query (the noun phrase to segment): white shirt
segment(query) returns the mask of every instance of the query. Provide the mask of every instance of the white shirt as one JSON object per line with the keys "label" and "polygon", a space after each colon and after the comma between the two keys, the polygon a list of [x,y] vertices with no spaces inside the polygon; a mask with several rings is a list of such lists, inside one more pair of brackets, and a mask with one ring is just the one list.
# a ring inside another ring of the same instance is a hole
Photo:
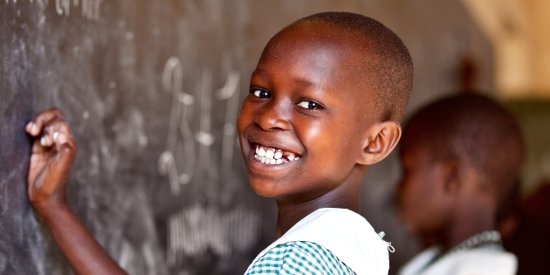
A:
{"label": "white shirt", "polygon": [[378,235],[364,217],[350,210],[335,208],[322,208],[313,212],[301,220],[290,229],[286,233],[260,253],[253,262],[254,263],[260,258],[270,249],[279,244],[296,241],[306,241],[316,243],[328,249],[343,262],[358,274],[381,275],[387,275],[389,268],[388,244]]}
{"label": "white shirt", "polygon": [[439,248],[431,248],[424,251],[413,258],[404,266],[400,269],[399,275],[512,275],[516,274],[517,266],[517,259],[514,255],[503,250],[498,246],[484,246],[472,249],[458,251],[442,257],[428,266],[429,262],[439,253]]}

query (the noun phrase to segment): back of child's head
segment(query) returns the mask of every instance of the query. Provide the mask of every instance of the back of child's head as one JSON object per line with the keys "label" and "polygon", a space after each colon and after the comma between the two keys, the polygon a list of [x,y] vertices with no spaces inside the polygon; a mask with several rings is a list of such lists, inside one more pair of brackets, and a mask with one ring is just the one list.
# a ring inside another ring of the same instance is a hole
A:
{"label": "back of child's head", "polygon": [[385,121],[389,120],[400,121],[402,117],[408,101],[413,81],[413,66],[411,57],[406,47],[402,41],[393,31],[374,19],[358,14],[347,12],[322,12],[298,20],[288,26],[275,35],[266,46],[266,50],[280,37],[290,30],[298,28],[307,28],[313,36],[321,24],[335,29],[330,39],[339,43],[348,50],[359,51],[361,58],[359,63],[350,64],[343,73],[360,71],[360,79],[355,79],[358,87],[367,93],[371,93],[374,98],[372,104],[364,108],[379,107],[380,120]]}
{"label": "back of child's head", "polygon": [[521,131],[512,113],[495,99],[476,93],[462,93],[444,97],[429,104],[418,111],[409,119],[405,126],[401,147],[402,152],[413,147],[424,146],[431,155],[432,161],[454,160],[463,165],[468,165],[481,179],[481,189],[495,194],[498,201],[504,200],[514,187],[518,179],[524,158],[525,150]]}

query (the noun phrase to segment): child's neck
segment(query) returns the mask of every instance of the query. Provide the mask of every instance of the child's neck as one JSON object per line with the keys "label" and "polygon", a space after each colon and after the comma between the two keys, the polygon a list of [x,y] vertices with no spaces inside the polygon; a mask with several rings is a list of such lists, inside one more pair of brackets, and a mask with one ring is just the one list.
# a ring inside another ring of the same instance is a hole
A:
{"label": "child's neck", "polygon": [[276,236],[280,237],[299,221],[316,210],[323,208],[342,208],[351,210],[358,213],[360,209],[360,200],[363,181],[366,171],[366,167],[356,166],[351,172],[346,180],[342,182],[334,189],[321,193],[313,198],[308,199],[296,194],[292,197],[284,199],[277,199],[278,212],[276,230]]}
{"label": "child's neck", "polygon": [[293,226],[302,219],[316,210],[322,208],[342,208],[351,210],[357,212],[360,210],[360,190],[353,193],[345,192],[344,195],[337,192],[331,192],[323,196],[307,202],[298,204],[294,204],[285,202],[277,201],[278,213],[276,231],[276,236],[280,237]]}
{"label": "child's neck", "polygon": [[467,239],[475,235],[486,231],[495,230],[496,226],[494,220],[495,212],[487,209],[490,207],[478,207],[476,211],[472,210],[462,214],[456,219],[456,223],[451,225],[448,235],[446,237],[447,240],[444,244],[444,250],[450,249]]}

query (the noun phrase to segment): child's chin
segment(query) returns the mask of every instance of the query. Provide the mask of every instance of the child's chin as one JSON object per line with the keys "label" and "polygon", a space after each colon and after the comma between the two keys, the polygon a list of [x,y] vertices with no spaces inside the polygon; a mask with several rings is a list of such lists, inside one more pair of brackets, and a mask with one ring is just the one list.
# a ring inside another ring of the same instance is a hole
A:
{"label": "child's chin", "polygon": [[254,180],[249,180],[249,184],[252,190],[259,196],[266,198],[276,198],[277,196],[274,189],[267,186],[271,184],[264,181]]}

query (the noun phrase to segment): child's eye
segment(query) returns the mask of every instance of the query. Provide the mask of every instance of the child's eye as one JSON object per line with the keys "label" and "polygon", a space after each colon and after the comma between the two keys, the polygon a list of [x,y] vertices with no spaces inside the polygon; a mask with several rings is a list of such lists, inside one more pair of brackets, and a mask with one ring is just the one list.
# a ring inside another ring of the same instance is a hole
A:
{"label": "child's eye", "polygon": [[255,97],[260,98],[270,98],[271,96],[271,94],[267,91],[263,89],[253,88],[251,90],[250,88],[250,93],[254,95]]}
{"label": "child's eye", "polygon": [[319,104],[315,102],[307,100],[303,100],[297,103],[298,106],[305,109],[314,110],[322,109],[323,107]]}

